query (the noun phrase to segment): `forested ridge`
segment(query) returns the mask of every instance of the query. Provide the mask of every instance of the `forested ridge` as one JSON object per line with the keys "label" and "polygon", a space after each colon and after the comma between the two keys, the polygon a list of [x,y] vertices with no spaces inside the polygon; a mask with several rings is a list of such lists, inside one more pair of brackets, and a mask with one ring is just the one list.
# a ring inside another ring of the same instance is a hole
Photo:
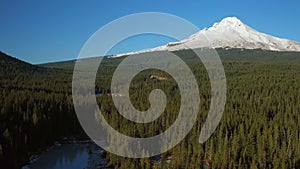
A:
{"label": "forested ridge", "polygon": [[[300,101],[299,97],[300,89],[300,54],[292,52],[274,52],[258,50],[248,50],[232,49],[228,50],[218,49],[219,54],[223,62],[227,80],[227,99],[224,114],[218,127],[209,140],[203,144],[198,143],[199,135],[209,109],[210,101],[210,85],[206,70],[199,59],[190,51],[174,52],[181,57],[191,69],[197,78],[200,92],[200,109],[197,121],[189,135],[179,144],[169,151],[156,158],[132,159],[126,158],[106,153],[106,157],[109,161],[109,166],[116,168],[196,168],[252,168],[300,168]],[[0,166],[6,166],[3,168],[17,168],[28,159],[28,152],[35,152],[42,149],[63,137],[78,135],[84,135],[79,125],[74,111],[71,93],[71,86],[73,61],[56,64],[55,63],[36,66],[25,63],[1,53],[0,60],[0,114]],[[148,98],[151,90],[158,88],[162,89],[167,96],[168,102],[166,109],[162,116],[153,122],[146,124],[136,124],[120,116],[113,104],[110,94],[110,85],[112,74],[122,58],[111,59],[105,58],[99,69],[96,81],[97,91],[104,94],[97,98],[100,108],[109,124],[122,133],[136,137],[146,137],[155,135],[164,131],[173,123],[177,116],[180,103],[180,94],[176,82],[164,72],[156,70],[149,70],[139,73],[133,80],[130,87],[130,97],[133,104],[138,110],[147,110],[149,106]],[[151,75],[166,77],[169,80],[150,79]]]}

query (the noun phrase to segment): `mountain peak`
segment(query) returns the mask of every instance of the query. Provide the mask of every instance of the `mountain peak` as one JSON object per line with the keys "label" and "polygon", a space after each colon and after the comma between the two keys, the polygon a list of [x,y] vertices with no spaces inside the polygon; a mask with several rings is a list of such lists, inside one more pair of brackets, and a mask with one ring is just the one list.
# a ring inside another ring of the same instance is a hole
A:
{"label": "mountain peak", "polygon": [[223,29],[229,29],[229,28],[237,30],[240,29],[244,30],[245,28],[246,30],[247,25],[244,24],[241,20],[236,17],[227,17],[223,19],[219,22],[214,23],[213,26],[207,29],[204,30],[208,30]]}
{"label": "mountain peak", "polygon": [[234,24],[243,24],[241,20],[236,17],[232,16],[234,17],[227,17],[222,19],[220,23],[232,24],[236,25]]}

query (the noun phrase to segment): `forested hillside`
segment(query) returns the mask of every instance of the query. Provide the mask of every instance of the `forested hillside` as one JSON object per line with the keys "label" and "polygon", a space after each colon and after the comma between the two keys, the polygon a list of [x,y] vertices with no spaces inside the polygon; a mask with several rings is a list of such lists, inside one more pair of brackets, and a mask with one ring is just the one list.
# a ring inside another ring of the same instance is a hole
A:
{"label": "forested hillside", "polygon": [[78,124],[76,116],[74,113],[71,95],[71,86],[70,82],[72,73],[60,70],[48,69],[26,63],[2,53],[0,55],[0,115],[0,166],[4,168],[19,168],[21,164],[25,163],[28,159],[29,152],[35,152],[45,148],[51,144],[56,140],[63,137],[71,135],[80,134],[80,128]]}
{"label": "forested hillside", "polygon": [[[203,168],[207,167],[214,168],[299,168],[300,146],[300,127],[299,122],[300,102],[299,98],[300,82],[300,53],[291,53],[271,52],[259,50],[246,50],[234,49],[229,51],[223,50],[218,51],[223,61],[227,78],[228,95],[223,117],[219,126],[210,139],[203,145],[198,143],[198,138],[209,108],[210,87],[205,68],[193,53],[189,51],[176,52],[192,69],[198,80],[201,98],[200,110],[198,120],[193,129],[186,139],[170,151],[161,156],[159,162],[153,163],[151,159],[129,159],[109,154],[110,164],[116,168],[168,168]],[[149,78],[152,74],[170,78],[166,73],[152,70],[143,72],[133,80],[131,87],[131,100],[138,110],[147,110],[149,106],[148,97],[151,90],[157,88],[164,89],[168,98],[168,104],[163,116],[148,125],[135,124],[119,116],[109,96],[101,97],[99,104],[110,124],[119,131],[128,135],[138,137],[153,136],[166,130],[176,119],[180,103],[180,93],[175,81],[171,80],[153,80]]]}
{"label": "forested hillside", "polygon": [[[202,145],[198,143],[199,135],[209,109],[210,99],[210,85],[206,70],[199,59],[190,51],[182,51],[176,52],[189,66],[197,78],[200,92],[200,109],[197,121],[191,132],[182,142],[166,153],[154,158],[132,159],[122,157],[107,153],[105,158],[109,159],[109,166],[116,168],[184,168],[188,169],[201,168],[276,168],[300,168],[300,101],[299,97],[300,89],[300,53],[290,52],[272,52],[259,50],[219,49],[218,52],[223,62],[226,74],[228,91],[226,105],[223,117],[217,129],[208,141]],[[41,65],[37,66],[28,64],[1,53],[0,61],[0,165],[6,168],[17,168],[28,159],[28,153],[38,151],[42,149],[63,137],[83,135],[82,129],[79,125],[74,111],[71,92],[72,69],[74,61]],[[156,88],[162,89],[167,96],[168,102],[166,109],[162,116],[153,122],[145,124],[136,124],[119,115],[113,104],[110,92],[110,80],[115,69],[123,58],[110,59],[105,58],[98,71],[96,82],[98,89],[104,95],[96,97],[100,108],[109,124],[119,131],[128,135],[136,137],[143,137],[152,136],[164,131],[173,123],[177,116],[180,103],[180,95],[177,83],[164,72],[156,70],[143,71],[134,78],[130,87],[130,99],[137,109],[146,110],[149,106],[148,98],[150,91]],[[167,81],[156,78],[150,78],[152,74],[156,77],[166,77]]]}

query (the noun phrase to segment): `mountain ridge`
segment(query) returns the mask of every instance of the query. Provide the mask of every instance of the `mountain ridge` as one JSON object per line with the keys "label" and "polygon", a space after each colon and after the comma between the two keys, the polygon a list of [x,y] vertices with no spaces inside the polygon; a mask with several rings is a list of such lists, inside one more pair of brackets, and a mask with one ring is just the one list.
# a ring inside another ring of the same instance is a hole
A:
{"label": "mountain ridge", "polygon": [[16,75],[21,72],[24,73],[32,73],[34,72],[43,70],[44,68],[24,61],[9,55],[1,51],[0,52],[0,73],[3,77],[9,75]]}

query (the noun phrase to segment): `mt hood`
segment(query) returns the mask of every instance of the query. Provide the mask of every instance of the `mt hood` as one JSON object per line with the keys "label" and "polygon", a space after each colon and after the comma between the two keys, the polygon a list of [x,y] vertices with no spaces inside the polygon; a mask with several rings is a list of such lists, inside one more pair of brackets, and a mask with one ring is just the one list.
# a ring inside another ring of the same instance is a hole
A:
{"label": "mt hood", "polygon": [[210,42],[210,47],[217,48],[234,48],[255,49],[259,49],[277,51],[300,51],[300,43],[286,39],[275,37],[258,31],[252,28],[245,24],[236,17],[226,17],[221,22],[213,24],[213,27],[203,29],[196,33],[192,35],[186,39],[176,42],[171,42],[166,45],[150,49],[122,54],[115,55],[114,57],[126,55],[135,54],[154,51],[161,51],[165,50],[174,51],[184,49],[188,49],[188,47],[195,48],[208,47],[207,42]]}

